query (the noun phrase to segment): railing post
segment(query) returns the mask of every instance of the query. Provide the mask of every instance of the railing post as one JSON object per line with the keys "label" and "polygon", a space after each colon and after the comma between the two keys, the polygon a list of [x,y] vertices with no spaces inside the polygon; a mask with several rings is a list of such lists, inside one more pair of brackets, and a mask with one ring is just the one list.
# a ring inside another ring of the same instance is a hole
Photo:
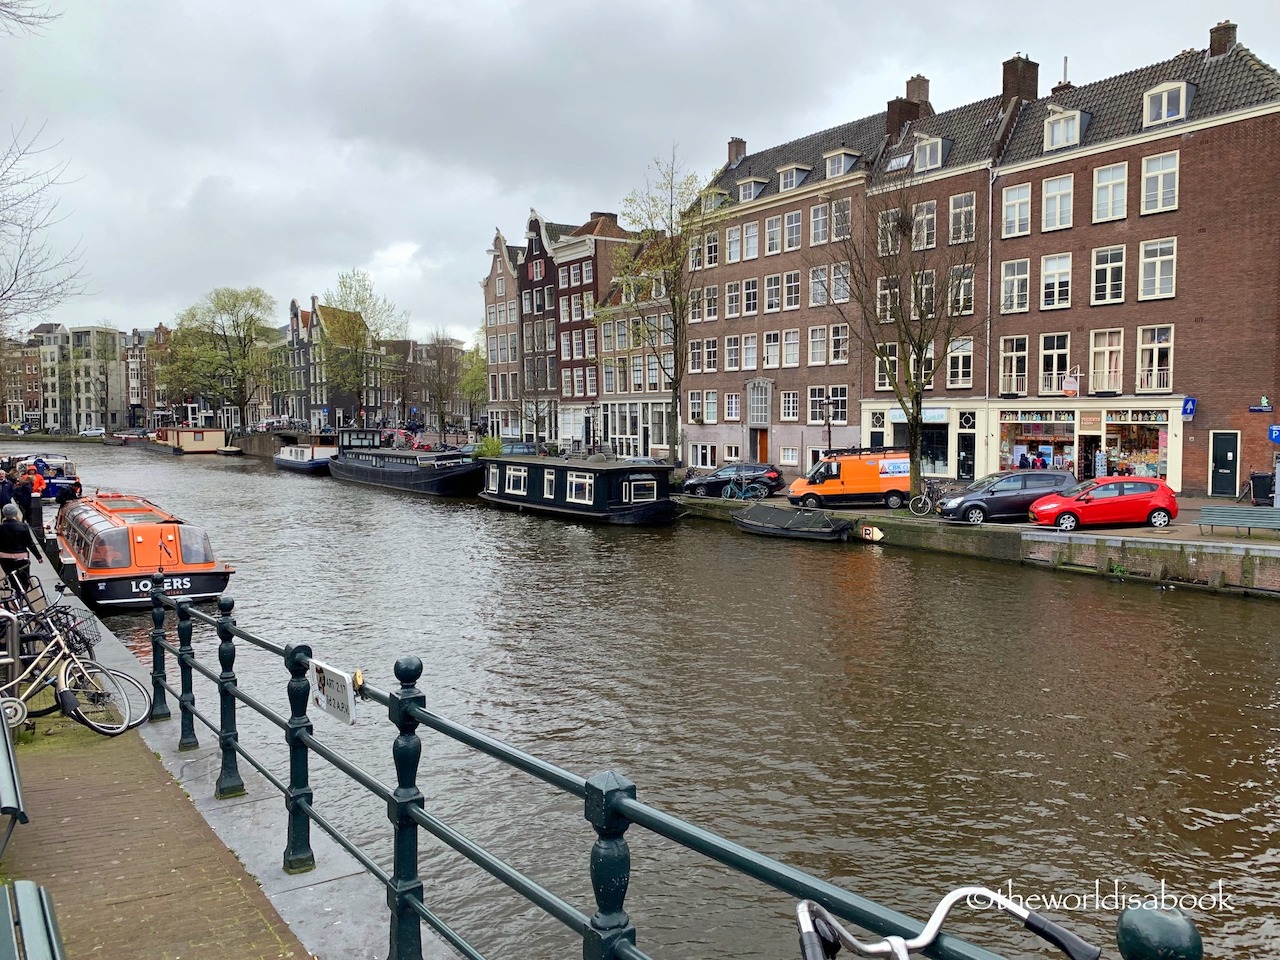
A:
{"label": "railing post", "polygon": [[171,713],[167,702],[165,654],[164,642],[164,626],[165,610],[160,598],[162,594],[159,589],[153,589],[151,596],[153,628],[151,634],[152,667],[151,671],[153,696],[150,718],[152,722],[170,719]]}
{"label": "railing post", "polygon": [[313,798],[308,777],[308,750],[301,737],[313,733],[313,727],[307,716],[307,705],[310,685],[307,677],[308,667],[312,652],[310,646],[289,644],[285,651],[285,664],[290,674],[287,690],[291,713],[286,733],[290,762],[290,783],[285,797],[288,814],[287,843],[283,861],[283,870],[290,875],[315,869],[315,858],[310,843],[310,818],[308,814]]}
{"label": "railing post", "polygon": [[416,732],[419,723],[411,714],[411,707],[424,708],[425,696],[415,687],[423,671],[423,662],[415,656],[406,656],[395,662],[394,673],[402,687],[389,695],[388,715],[399,731],[392,748],[398,786],[388,806],[388,816],[394,827],[394,861],[392,881],[387,893],[387,900],[391,915],[389,960],[422,960],[421,919],[412,908],[412,902],[422,903],[423,885],[418,873],[418,823],[409,815],[412,808],[423,808],[425,799],[415,784],[421,755],[421,741]]}
{"label": "railing post", "polygon": [[217,632],[220,640],[218,654],[221,671],[219,678],[220,715],[219,744],[221,751],[221,770],[215,786],[215,799],[223,799],[245,795],[246,790],[238,769],[238,757],[234,746],[239,742],[236,721],[236,699],[233,693],[236,683],[234,670],[235,650],[231,628],[236,624],[233,616],[234,600],[228,596],[219,597],[218,608],[221,615],[217,627]]}
{"label": "railing post", "polygon": [[619,941],[636,942],[636,933],[624,908],[624,903],[629,884],[631,859],[629,848],[624,835],[631,822],[614,812],[611,805],[616,797],[623,796],[634,799],[636,795],[636,785],[612,770],[592,777],[586,783],[585,816],[595,829],[597,838],[591,850],[590,875],[598,910],[592,917],[583,941],[583,960],[610,960]]}
{"label": "railing post", "polygon": [[199,748],[199,743],[195,733],[193,710],[195,702],[193,687],[193,671],[191,665],[194,655],[191,641],[193,625],[190,616],[191,600],[181,597],[177,602],[178,622],[180,689],[180,738],[178,747],[179,751],[189,751]]}

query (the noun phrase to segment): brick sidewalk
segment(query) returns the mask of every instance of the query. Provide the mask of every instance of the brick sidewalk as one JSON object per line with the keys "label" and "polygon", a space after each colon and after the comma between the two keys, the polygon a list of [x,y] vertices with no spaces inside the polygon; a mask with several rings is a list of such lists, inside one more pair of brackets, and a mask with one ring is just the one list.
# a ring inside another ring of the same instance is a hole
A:
{"label": "brick sidewalk", "polygon": [[7,877],[36,880],[51,892],[68,955],[76,960],[99,957],[115,960],[198,960],[209,956],[227,960],[303,960],[310,956],[279,916],[253,878],[214,833],[191,801],[135,731],[110,740],[61,719],[38,721],[34,742],[18,742],[17,755],[30,823],[17,826],[0,868]]}

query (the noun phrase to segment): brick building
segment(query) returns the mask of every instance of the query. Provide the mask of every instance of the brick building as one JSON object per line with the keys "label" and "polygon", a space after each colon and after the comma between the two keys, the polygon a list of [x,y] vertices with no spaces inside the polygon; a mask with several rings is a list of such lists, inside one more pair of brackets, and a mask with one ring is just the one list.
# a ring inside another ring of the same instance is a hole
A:
{"label": "brick building", "polygon": [[[686,399],[686,458],[705,467],[735,456],[802,469],[826,447],[904,442],[904,419],[891,383],[911,363],[933,372],[924,407],[924,473],[950,477],[982,475],[1037,451],[1086,475],[1121,470],[1164,477],[1185,493],[1235,494],[1246,472],[1272,463],[1264,403],[1280,391],[1279,237],[1273,227],[1280,173],[1280,75],[1238,43],[1234,24],[1212,28],[1209,47],[1080,87],[1064,82],[1041,96],[1038,65],[1023,56],[1004,62],[999,95],[947,111],[934,111],[926,79],[915,76],[885,112],[753,154],[736,138],[711,189],[732,202],[689,266],[705,290],[691,317]],[[907,299],[955,318],[945,342],[929,342],[913,357],[875,338],[879,318],[888,337],[893,313]],[[897,267],[900,246],[913,253],[918,270]],[[896,236],[890,226],[905,215],[911,223]]]}
{"label": "brick building", "polygon": [[517,394],[520,378],[520,365],[518,356],[520,327],[518,311],[519,283],[517,272],[522,267],[523,251],[520,247],[508,244],[499,229],[489,250],[490,266],[486,277],[481,281],[485,302],[484,335],[488,376],[487,415],[489,436],[516,439],[522,435],[520,409]]}

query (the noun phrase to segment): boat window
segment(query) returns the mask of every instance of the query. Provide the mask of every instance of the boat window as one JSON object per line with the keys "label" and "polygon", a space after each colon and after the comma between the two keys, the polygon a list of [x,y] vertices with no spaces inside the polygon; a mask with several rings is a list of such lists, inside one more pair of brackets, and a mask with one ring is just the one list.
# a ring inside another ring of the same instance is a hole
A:
{"label": "boat window", "polygon": [[129,531],[123,528],[116,527],[101,531],[92,542],[89,552],[89,567],[99,569],[111,569],[129,567],[131,562],[129,548]]}
{"label": "boat window", "polygon": [[203,431],[196,431],[193,435],[193,441],[204,441],[204,435]]}
{"label": "boat window", "polygon": [[595,477],[593,473],[570,471],[567,475],[567,486],[566,501],[573,503],[594,504],[594,485]]}
{"label": "boat window", "polygon": [[527,492],[527,481],[528,467],[508,465],[506,469],[506,493],[524,496]]}
{"label": "boat window", "polygon": [[631,502],[649,502],[657,500],[657,482],[653,479],[647,480],[634,480],[629,483]]}
{"label": "boat window", "polygon": [[544,499],[554,499],[555,495],[555,480],[556,474],[553,469],[544,469]]}
{"label": "boat window", "polygon": [[486,481],[486,491],[492,493],[497,493],[499,488],[499,468],[497,464],[490,464]]}
{"label": "boat window", "polygon": [[182,562],[192,564],[211,563],[215,560],[208,536],[203,530],[185,525],[178,529],[181,551]]}

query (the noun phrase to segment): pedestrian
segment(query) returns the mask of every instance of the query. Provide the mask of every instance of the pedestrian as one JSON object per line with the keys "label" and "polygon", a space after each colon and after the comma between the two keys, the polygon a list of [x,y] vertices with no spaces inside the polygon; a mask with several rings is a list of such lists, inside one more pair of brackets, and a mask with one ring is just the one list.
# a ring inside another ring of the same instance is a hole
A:
{"label": "pedestrian", "polygon": [[19,518],[19,508],[13,502],[0,507],[0,568],[11,585],[25,594],[30,582],[30,576],[28,554],[35,556],[42,565],[44,561],[40,546],[28,525]]}
{"label": "pedestrian", "polygon": [[12,491],[12,502],[18,506],[22,517],[30,516],[32,493],[32,481],[30,473],[24,473],[18,479]]}
{"label": "pedestrian", "polygon": [[12,501],[12,496],[15,484],[8,473],[4,473],[0,475],[0,508]]}
{"label": "pedestrian", "polygon": [[35,466],[32,466],[28,469],[28,473],[31,478],[33,496],[37,495],[42,496],[47,484],[42,472]]}
{"label": "pedestrian", "polygon": [[1018,465],[1019,469],[1030,469],[1031,465],[1031,462],[1026,452],[1023,452],[1019,459]]}
{"label": "pedestrian", "polygon": [[62,486],[57,490],[56,500],[59,506],[74,500],[79,499],[82,495],[82,488],[79,480],[67,485]]}

